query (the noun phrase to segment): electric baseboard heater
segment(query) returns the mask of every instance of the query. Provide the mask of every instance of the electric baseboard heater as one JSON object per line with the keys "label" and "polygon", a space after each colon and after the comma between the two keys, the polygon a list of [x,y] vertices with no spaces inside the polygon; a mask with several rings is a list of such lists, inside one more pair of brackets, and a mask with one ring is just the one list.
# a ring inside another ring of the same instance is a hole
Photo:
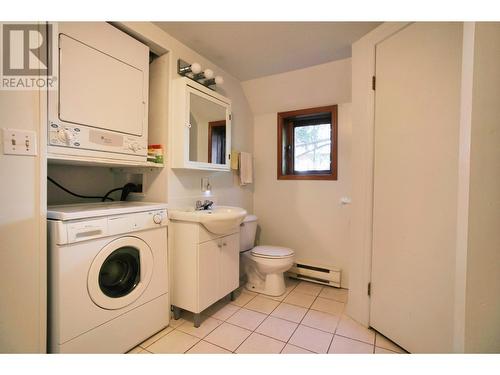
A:
{"label": "electric baseboard heater", "polygon": [[303,263],[295,263],[288,272],[288,276],[302,280],[308,281],[325,285],[341,288],[341,270],[337,268],[322,266],[324,265],[315,265]]}

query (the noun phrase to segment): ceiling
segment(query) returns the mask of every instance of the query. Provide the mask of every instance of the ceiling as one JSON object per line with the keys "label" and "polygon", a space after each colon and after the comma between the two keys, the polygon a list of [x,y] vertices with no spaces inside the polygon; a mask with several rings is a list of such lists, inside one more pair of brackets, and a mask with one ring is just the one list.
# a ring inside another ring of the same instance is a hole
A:
{"label": "ceiling", "polygon": [[351,57],[351,44],[379,25],[379,22],[156,22],[155,24],[181,42],[210,60],[241,81],[243,81],[320,64],[339,59]]}

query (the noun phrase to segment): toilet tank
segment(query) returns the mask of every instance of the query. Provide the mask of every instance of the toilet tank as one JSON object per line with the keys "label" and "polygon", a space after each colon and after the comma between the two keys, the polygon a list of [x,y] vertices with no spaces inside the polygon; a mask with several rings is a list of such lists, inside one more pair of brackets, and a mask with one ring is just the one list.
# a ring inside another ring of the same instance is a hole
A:
{"label": "toilet tank", "polygon": [[257,217],[254,215],[247,215],[244,220],[240,227],[240,252],[252,249],[254,247],[257,228]]}

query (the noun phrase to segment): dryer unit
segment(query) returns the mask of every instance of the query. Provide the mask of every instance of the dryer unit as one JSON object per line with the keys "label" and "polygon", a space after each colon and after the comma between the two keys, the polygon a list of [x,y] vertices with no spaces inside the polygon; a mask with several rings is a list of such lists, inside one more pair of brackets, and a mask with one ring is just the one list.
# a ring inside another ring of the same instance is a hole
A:
{"label": "dryer unit", "polygon": [[104,22],[63,22],[51,24],[53,36],[52,41],[53,70],[56,76],[56,87],[48,92],[49,123],[48,128],[48,158],[54,160],[92,161],[129,164],[147,162],[148,116],[149,48],[133,38],[109,24]]}
{"label": "dryer unit", "polygon": [[129,350],[168,325],[170,309],[168,294],[167,255],[167,216],[166,205],[136,202],[116,202],[54,206],[48,207],[49,269],[49,353],[123,353]]}

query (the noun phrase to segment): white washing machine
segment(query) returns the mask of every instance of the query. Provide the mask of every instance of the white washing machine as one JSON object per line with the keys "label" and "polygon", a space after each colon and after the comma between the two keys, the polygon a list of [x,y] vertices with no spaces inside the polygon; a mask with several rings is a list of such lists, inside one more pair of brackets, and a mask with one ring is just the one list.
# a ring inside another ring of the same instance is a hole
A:
{"label": "white washing machine", "polygon": [[49,270],[49,308],[48,315],[49,351],[53,353],[124,353],[168,325],[170,308],[168,295],[167,252],[167,212],[165,204],[134,202],[114,202],[52,206],[48,206]]}

